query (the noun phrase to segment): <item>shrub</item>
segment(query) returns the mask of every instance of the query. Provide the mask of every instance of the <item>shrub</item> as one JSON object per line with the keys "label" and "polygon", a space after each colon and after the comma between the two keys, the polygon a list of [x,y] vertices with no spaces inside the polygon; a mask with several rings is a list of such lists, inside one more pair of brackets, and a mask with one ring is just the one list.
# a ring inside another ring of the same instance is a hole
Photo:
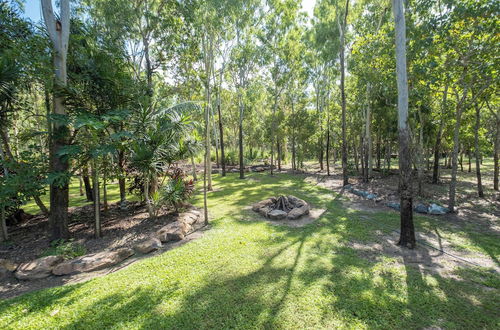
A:
{"label": "shrub", "polygon": [[157,197],[159,204],[173,207],[177,212],[182,203],[190,198],[194,191],[194,183],[192,179],[186,179],[187,175],[181,168],[175,168],[169,172],[169,181],[160,188],[160,192]]}
{"label": "shrub", "polygon": [[86,250],[84,246],[76,243],[71,239],[67,240],[62,239],[58,239],[51,242],[50,247],[43,252],[41,256],[59,255],[63,256],[65,259],[69,259],[81,256],[86,254]]}

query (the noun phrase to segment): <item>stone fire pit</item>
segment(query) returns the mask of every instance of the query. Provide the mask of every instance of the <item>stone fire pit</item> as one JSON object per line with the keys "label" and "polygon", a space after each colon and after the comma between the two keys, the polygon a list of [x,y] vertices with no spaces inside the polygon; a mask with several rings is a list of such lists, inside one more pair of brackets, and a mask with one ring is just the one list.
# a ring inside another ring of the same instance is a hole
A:
{"label": "stone fire pit", "polygon": [[279,220],[283,219],[294,220],[300,218],[301,216],[309,214],[310,208],[309,204],[303,200],[291,195],[287,196],[272,197],[268,199],[261,201],[257,203],[252,206],[252,210],[260,214],[265,217],[275,220]]}

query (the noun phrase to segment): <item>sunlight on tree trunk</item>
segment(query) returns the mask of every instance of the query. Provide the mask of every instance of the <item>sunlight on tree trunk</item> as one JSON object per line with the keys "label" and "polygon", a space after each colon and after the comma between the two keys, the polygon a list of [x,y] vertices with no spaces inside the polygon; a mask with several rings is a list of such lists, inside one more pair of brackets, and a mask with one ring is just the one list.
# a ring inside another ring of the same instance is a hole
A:
{"label": "sunlight on tree trunk", "polygon": [[[61,0],[60,5],[61,9],[60,14],[60,19],[56,19],[52,6],[52,0],[41,0],[42,11],[47,31],[52,42],[55,77],[55,86],[65,87],[67,83],[66,62],[69,38],[70,12],[69,0]],[[69,238],[68,223],[69,183],[67,178],[62,178],[59,182],[51,183],[50,188],[50,207],[51,211],[49,220],[51,231],[51,239]],[[51,137],[50,168],[52,172],[64,177],[67,173],[69,166],[67,158],[58,155],[61,150],[68,144],[68,137],[69,131],[66,125],[56,121],[53,128],[53,136]],[[54,114],[65,117],[66,113],[63,97],[55,94],[54,99]]]}
{"label": "sunlight on tree trunk", "polygon": [[393,0],[393,8],[395,24],[396,38],[396,63],[398,96],[398,120],[399,142],[399,161],[400,181],[399,179],[401,231],[398,245],[412,249],[416,246],[413,219],[412,194],[411,173],[411,163],[410,134],[408,124],[408,87],[407,76],[406,53],[406,29],[404,11],[402,0]]}

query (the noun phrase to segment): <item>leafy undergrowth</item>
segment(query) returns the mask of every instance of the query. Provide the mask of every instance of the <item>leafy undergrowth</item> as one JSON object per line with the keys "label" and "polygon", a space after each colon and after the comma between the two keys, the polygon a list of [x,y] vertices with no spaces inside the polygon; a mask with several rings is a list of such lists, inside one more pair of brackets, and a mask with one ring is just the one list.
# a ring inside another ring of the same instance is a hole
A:
{"label": "leafy undergrowth", "polygon": [[[270,177],[266,174],[252,174],[245,180],[238,180],[235,173],[224,178],[214,178],[215,190],[209,194],[211,226],[201,238],[152,258],[143,260],[115,273],[83,283],[38,291],[0,303],[0,328],[128,328],[216,328],[422,328],[427,327],[462,328],[494,328],[500,325],[497,312],[500,308],[498,289],[498,276],[483,268],[457,271],[455,279],[425,272],[416,265],[404,265],[387,256],[373,261],[364,258],[354,249],[347,246],[350,241],[369,242],[383,231],[397,229],[399,222],[398,215],[391,211],[372,214],[372,225],[367,225],[366,214],[343,208],[338,195],[303,181],[303,177],[284,175]],[[254,221],[256,216],[247,207],[252,203],[277,194],[293,194],[327,210],[316,222],[301,228],[274,226],[264,221]],[[498,244],[487,237],[456,231],[451,236],[460,238],[465,249],[470,246],[498,257]],[[417,217],[417,229],[438,226],[430,220]],[[197,195],[194,202],[201,206],[201,196]]]}

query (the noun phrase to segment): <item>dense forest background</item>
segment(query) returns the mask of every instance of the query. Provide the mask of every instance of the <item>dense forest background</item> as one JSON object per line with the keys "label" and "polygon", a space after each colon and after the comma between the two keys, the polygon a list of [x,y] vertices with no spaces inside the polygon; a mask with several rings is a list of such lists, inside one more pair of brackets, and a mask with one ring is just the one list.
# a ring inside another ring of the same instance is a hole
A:
{"label": "dense forest background", "polygon": [[[46,1],[42,22],[33,22],[22,15],[24,2],[0,0],[0,183],[1,239],[8,239],[7,220],[28,200],[34,200],[43,214],[50,215],[50,238],[68,238],[69,181],[81,179],[87,199],[95,202],[96,235],[100,236],[100,202],[107,209],[107,185],[118,181],[121,205],[126,206],[127,194],[134,193],[147,204],[149,215],[154,216],[163,204],[176,207],[193,193],[193,181],[177,169],[180,163],[191,165],[193,179],[197,179],[196,164],[205,163],[205,190],[211,190],[212,167],[221,167],[221,175],[237,167],[243,180],[247,166],[262,163],[269,166],[270,174],[287,166],[296,171],[303,169],[310,160],[320,164],[320,171],[341,172],[346,185],[353,176],[368,182],[374,173],[398,169],[398,93],[396,73],[395,23],[390,0],[352,1],[318,0],[312,17],[307,16],[298,0],[241,1],[101,0],[61,1],[60,12]],[[484,196],[480,164],[484,158],[494,157],[493,189],[499,190],[500,109],[498,101],[498,50],[499,3],[494,1],[454,0],[430,1],[406,1],[406,50],[408,85],[408,126],[414,196],[421,193],[423,181],[440,182],[440,168],[452,168],[448,191],[450,210],[454,212],[457,172],[475,162],[478,196]],[[40,198],[50,193],[50,206]]]}

